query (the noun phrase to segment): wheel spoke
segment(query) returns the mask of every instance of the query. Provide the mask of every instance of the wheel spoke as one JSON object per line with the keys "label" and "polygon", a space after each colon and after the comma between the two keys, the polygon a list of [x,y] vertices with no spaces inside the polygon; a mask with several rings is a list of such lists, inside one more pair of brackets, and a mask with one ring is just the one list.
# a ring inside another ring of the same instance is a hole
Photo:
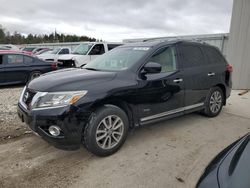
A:
{"label": "wheel spoke", "polygon": [[107,132],[104,130],[97,130],[96,134],[100,134],[105,133]]}
{"label": "wheel spoke", "polygon": [[116,124],[117,124],[120,119],[118,118],[116,118],[114,122],[113,121],[112,125],[113,130]]}
{"label": "wheel spoke", "polygon": [[114,130],[113,134],[116,134],[121,136],[122,134],[122,133],[115,131]]}
{"label": "wheel spoke", "polygon": [[100,122],[103,124],[104,124],[105,128],[108,129],[109,129],[109,127],[106,122],[106,119],[104,119]]}
{"label": "wheel spoke", "polygon": [[106,144],[108,139],[108,136],[107,136],[104,141],[102,145],[103,148],[106,148]]}
{"label": "wheel spoke", "polygon": [[117,130],[119,128],[124,124],[122,122],[120,123],[115,127],[114,126],[113,130]]}
{"label": "wheel spoke", "polygon": [[101,140],[107,136],[107,134],[103,134],[103,135],[96,138],[97,141],[100,141]]}
{"label": "wheel spoke", "polygon": [[108,141],[109,139],[108,144],[108,148],[111,148],[111,136],[108,136]]}
{"label": "wheel spoke", "polygon": [[112,126],[112,116],[109,116],[108,119],[109,124],[109,128],[113,127]]}
{"label": "wheel spoke", "polygon": [[114,133],[112,133],[112,137],[117,143],[119,140],[119,139],[115,137]]}

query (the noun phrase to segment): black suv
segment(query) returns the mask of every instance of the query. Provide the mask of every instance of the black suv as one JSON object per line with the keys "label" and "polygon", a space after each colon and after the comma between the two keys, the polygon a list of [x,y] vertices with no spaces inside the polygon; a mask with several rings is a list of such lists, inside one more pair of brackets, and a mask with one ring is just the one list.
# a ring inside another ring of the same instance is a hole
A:
{"label": "black suv", "polygon": [[122,146],[125,141],[129,128],[137,127],[146,124],[168,119],[199,110],[209,117],[217,116],[220,112],[231,92],[231,76],[232,68],[226,61],[217,48],[204,44],[188,41],[157,41],[129,44],[119,47],[95,59],[80,69],[72,68],[45,74],[27,84],[22,93],[18,105],[18,113],[20,118],[28,124],[31,129],[47,141],[57,147],[70,150],[79,148],[82,143],[90,151],[99,156],[106,156],[114,153]]}

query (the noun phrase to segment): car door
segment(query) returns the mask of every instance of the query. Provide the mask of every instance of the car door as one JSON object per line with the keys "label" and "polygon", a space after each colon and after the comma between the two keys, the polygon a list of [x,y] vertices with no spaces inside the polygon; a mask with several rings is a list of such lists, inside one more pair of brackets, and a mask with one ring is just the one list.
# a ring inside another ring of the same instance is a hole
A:
{"label": "car door", "polygon": [[29,70],[29,69],[28,65],[24,63],[24,58],[22,54],[5,54],[4,57],[4,62],[5,60],[4,66],[5,82],[12,83],[23,83],[26,81],[27,77],[27,73]]}
{"label": "car door", "polygon": [[197,107],[203,106],[207,94],[211,86],[211,83],[207,76],[208,72],[207,68],[208,66],[205,56],[201,49],[199,44],[187,43],[180,43],[177,48],[179,57],[180,58],[180,62],[182,66],[181,68],[183,72],[183,78],[185,89],[185,106],[188,110]]}
{"label": "car door", "polygon": [[104,45],[102,44],[95,44],[92,48],[90,52],[89,51],[90,59],[91,60],[92,60],[99,56],[100,55],[104,54],[105,52]]}
{"label": "car door", "polygon": [[169,115],[183,114],[184,96],[184,86],[182,78],[182,73],[179,69],[179,66],[177,62],[175,51],[174,47],[162,47],[155,52],[146,62],[153,62],[161,64],[162,68],[161,73],[151,74],[147,74],[145,79],[138,79],[139,88],[137,94],[137,98],[139,109],[140,119],[141,123],[157,119],[166,117]]}
{"label": "car door", "polygon": [[4,77],[5,79],[4,72],[4,64],[2,63],[4,63],[3,59],[3,55],[0,55],[0,84],[3,84],[5,81]]}
{"label": "car door", "polygon": [[212,87],[220,83],[224,83],[225,81],[225,74],[226,66],[227,62],[219,51],[219,50],[214,47],[210,46],[203,46],[202,49],[205,55],[208,62],[208,65],[206,69],[207,71],[207,76],[209,80],[210,85],[211,83],[210,87]]}

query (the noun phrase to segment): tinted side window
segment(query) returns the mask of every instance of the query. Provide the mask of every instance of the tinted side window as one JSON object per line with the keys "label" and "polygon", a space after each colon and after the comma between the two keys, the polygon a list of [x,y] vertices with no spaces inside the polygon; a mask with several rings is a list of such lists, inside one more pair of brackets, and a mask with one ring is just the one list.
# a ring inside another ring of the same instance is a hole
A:
{"label": "tinted side window", "polygon": [[92,49],[90,53],[88,54],[91,55],[100,55],[106,52],[104,50],[104,45],[102,44],[96,44]]}
{"label": "tinted side window", "polygon": [[209,63],[214,64],[222,63],[226,63],[226,62],[222,55],[219,51],[212,47],[208,47],[204,46],[203,49],[208,59]]}
{"label": "tinted side window", "polygon": [[23,63],[23,55],[12,54],[8,54],[7,56],[7,60],[8,64],[19,64]]}
{"label": "tinted side window", "polygon": [[107,44],[108,48],[108,51],[112,50],[112,49],[117,47],[123,44]]}
{"label": "tinted side window", "polygon": [[206,63],[204,56],[199,46],[191,45],[180,45],[179,47],[180,55],[182,59],[183,65],[183,67],[190,67],[199,66]]}
{"label": "tinted side window", "polygon": [[28,63],[28,64],[33,62],[33,58],[32,57],[24,56],[24,63]]}
{"label": "tinted side window", "polygon": [[149,62],[155,62],[161,64],[162,68],[161,72],[168,72],[176,70],[176,62],[174,53],[174,49],[170,47],[166,47],[159,50],[150,58]]}
{"label": "tinted side window", "polygon": [[69,54],[69,49],[63,49],[58,53],[61,54]]}

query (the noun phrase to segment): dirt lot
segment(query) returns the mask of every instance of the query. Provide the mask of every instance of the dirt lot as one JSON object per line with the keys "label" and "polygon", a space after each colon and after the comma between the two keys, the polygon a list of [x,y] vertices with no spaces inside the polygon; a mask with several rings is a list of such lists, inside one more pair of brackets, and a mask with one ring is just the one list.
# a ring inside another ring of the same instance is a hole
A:
{"label": "dirt lot", "polygon": [[213,118],[207,118],[197,114],[192,114],[153,125],[143,127],[131,132],[125,144],[119,152],[109,157],[103,158],[96,157],[89,153],[83,148],[77,151],[72,152],[59,150],[49,145],[38,137],[28,132],[24,125],[18,119],[16,115],[16,104],[22,88],[7,88],[0,91],[0,187],[71,187],[75,188],[82,187],[166,187],[170,188],[181,187],[194,187],[199,177],[207,163],[223,148],[239,137],[247,133],[250,129],[250,113],[249,109],[250,103],[250,92],[242,96],[238,96],[239,91],[234,91],[227,105],[219,117]]}

